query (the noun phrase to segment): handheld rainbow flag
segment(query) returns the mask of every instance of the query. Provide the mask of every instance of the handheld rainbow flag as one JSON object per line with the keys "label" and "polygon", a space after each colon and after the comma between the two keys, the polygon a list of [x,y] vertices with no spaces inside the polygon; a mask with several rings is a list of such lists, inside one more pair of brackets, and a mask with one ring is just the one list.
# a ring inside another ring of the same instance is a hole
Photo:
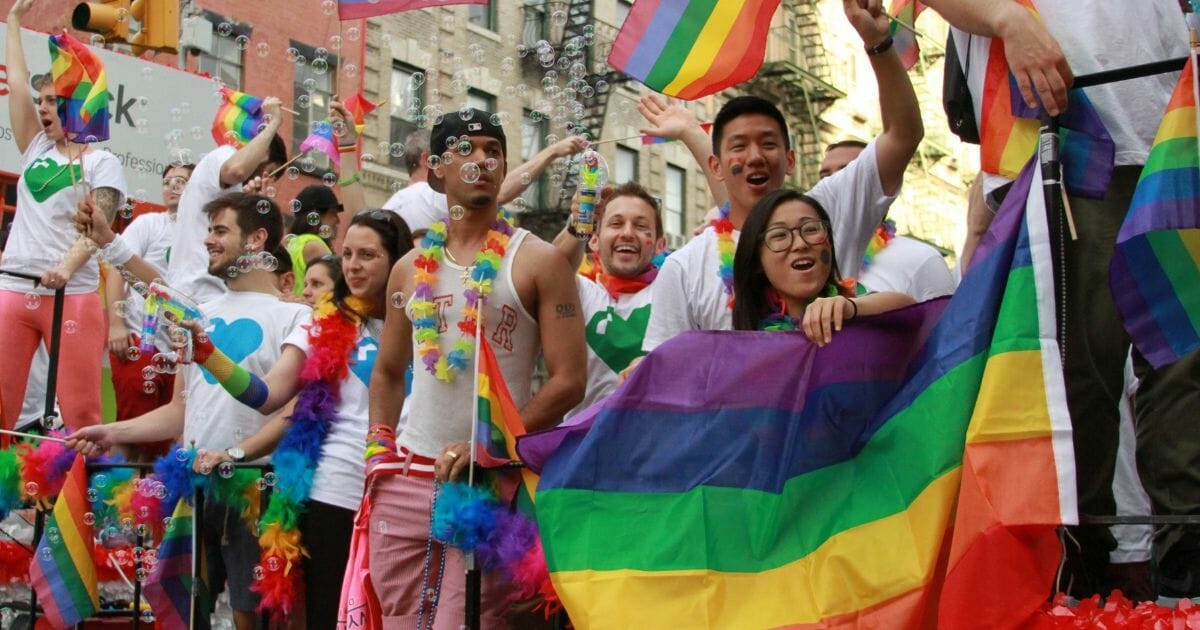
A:
{"label": "handheld rainbow flag", "polygon": [[340,20],[367,18],[413,10],[458,4],[487,4],[487,0],[338,0],[338,11]]}
{"label": "handheld rainbow flag", "polygon": [[313,130],[300,145],[300,152],[303,153],[312,150],[317,150],[326,155],[332,160],[334,164],[340,165],[340,154],[337,147],[332,124],[326,119],[317,123]]}
{"label": "handheld rainbow flag", "polygon": [[65,32],[49,37],[48,44],[51,60],[51,70],[55,93],[58,98],[58,112],[64,132],[71,141],[79,143],[101,142],[109,140],[109,96],[105,69],[98,56],[87,47]]}
{"label": "handheld rainbow flag", "polygon": [[[519,459],[516,450],[517,438],[527,433],[509,392],[493,351],[486,339],[481,337],[478,370],[477,408],[478,414],[477,427],[476,462],[484,468],[496,468]],[[524,467],[520,471],[521,482],[516,501],[523,511],[529,512],[532,505],[538,481],[537,475]]]}
{"label": "handheld rainbow flag", "polygon": [[154,612],[158,627],[164,630],[186,630],[191,627],[193,572],[193,542],[194,522],[193,509],[181,498],[177,503],[158,549],[158,561],[144,584],[143,594]]}
{"label": "handheld rainbow flag", "polygon": [[379,104],[373,103],[368,99],[360,91],[345,100],[343,104],[346,109],[352,116],[354,120],[357,132],[361,134],[365,126],[365,117],[377,108]]}
{"label": "handheld rainbow flag", "polygon": [[[641,143],[643,146],[648,145],[668,143],[675,140],[647,134],[641,136]],[[711,134],[712,122],[706,122],[700,124],[701,128],[707,133]]]}
{"label": "handheld rainbow flag", "polygon": [[93,556],[93,527],[85,521],[85,514],[92,509],[87,498],[88,480],[84,457],[77,454],[47,522],[45,531],[30,566],[30,579],[47,618],[54,627],[69,627],[81,622],[98,610],[97,572]]}
{"label": "handheld rainbow flag", "polygon": [[752,78],[761,67],[772,17],[780,0],[640,0],[634,4],[615,41],[608,59],[608,64],[659,92],[687,100],[696,100]]}
{"label": "handheld rainbow flag", "polygon": [[1135,191],[1130,208],[1118,236],[1110,271],[1110,284],[1116,305],[1136,347],[1154,367],[1161,368],[1200,348],[1200,148],[1197,141],[1197,83],[1193,56],[1188,60],[1171,98]]}
{"label": "handheld rainbow flag", "polygon": [[901,23],[909,27],[915,27],[915,22],[920,13],[925,9],[924,4],[918,0],[894,0],[891,13],[892,19],[889,24],[889,35],[893,38],[894,46],[906,69],[912,69],[919,57],[920,50],[916,35],[913,31],[900,27]]}
{"label": "handheld rainbow flag", "polygon": [[263,99],[222,86],[221,90],[222,102],[213,121],[212,134],[215,142],[219,145],[229,144],[240,147],[246,144],[256,135],[263,120],[262,105]]}
{"label": "handheld rainbow flag", "polygon": [[1059,554],[1055,526],[1075,521],[1073,458],[1055,331],[1049,234],[1042,202],[1036,163],[1020,176],[981,246],[979,258],[953,298],[928,302],[848,326],[825,348],[816,348],[800,334],[701,332],[683,334],[652,353],[616,393],[557,430],[526,435],[517,445],[524,461],[541,472],[536,514],[553,583],[576,627],[784,627],[1018,627],[1035,615],[1050,591]]}

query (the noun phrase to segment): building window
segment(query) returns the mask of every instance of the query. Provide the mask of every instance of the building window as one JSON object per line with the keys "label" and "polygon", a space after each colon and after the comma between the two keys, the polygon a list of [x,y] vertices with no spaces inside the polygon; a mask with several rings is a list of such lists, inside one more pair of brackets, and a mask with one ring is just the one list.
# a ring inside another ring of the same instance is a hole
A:
{"label": "building window", "polygon": [[[525,110],[522,120],[521,147],[521,161],[528,161],[545,148],[545,137],[548,132],[548,122],[544,116],[537,112],[530,110]],[[532,181],[528,187],[521,196],[527,209],[541,209],[546,205],[547,177],[544,171],[536,180]]]}
{"label": "building window", "polygon": [[469,6],[468,13],[468,20],[470,24],[492,31],[496,31],[496,2],[488,2],[485,4],[474,4]]}
{"label": "building window", "polygon": [[637,150],[618,145],[616,148],[616,158],[615,169],[613,173],[614,179],[612,183],[617,184],[621,184],[632,181],[637,181],[639,176],[639,153]]}
{"label": "building window", "polygon": [[522,43],[528,47],[535,48],[538,42],[549,37],[545,9],[540,1],[528,1],[524,6],[524,20],[522,30]]}
{"label": "building window", "polygon": [[[422,112],[424,100],[424,73],[421,69],[397,61],[393,62],[389,102],[390,112],[390,131],[389,140],[393,147],[405,145],[410,134],[425,124]],[[398,151],[394,149],[389,151],[388,163],[393,166],[404,167],[402,150]]]}
{"label": "building window", "polygon": [[632,8],[632,0],[617,0],[616,7],[616,17],[615,24],[619,27],[623,25]]}
{"label": "building window", "polygon": [[233,31],[224,36],[217,32],[216,24],[229,24],[228,20],[219,15],[206,13],[205,17],[215,26],[211,52],[198,51],[197,68],[198,72],[205,73],[219,80],[232,89],[242,91],[243,61],[243,51],[237,46],[236,39],[244,34],[248,38],[252,32],[250,28],[242,25],[233,25]]}
{"label": "building window", "polygon": [[[315,129],[317,124],[328,118],[329,104],[334,87],[338,61],[335,56],[325,56],[325,71],[320,71],[316,51],[313,47],[293,41],[289,44],[311,61],[305,64],[294,64],[294,106],[297,112],[293,117],[292,146],[297,149],[308,135]],[[332,169],[330,158],[320,151],[311,151],[306,157],[300,160],[301,170],[307,173],[319,176]]]}
{"label": "building window", "polygon": [[686,172],[683,168],[667,164],[665,189],[664,210],[664,229],[667,234],[680,236],[684,235],[685,215],[685,196]]}
{"label": "building window", "polygon": [[491,113],[495,113],[496,109],[496,97],[483,91],[472,88],[468,90],[467,99],[467,105],[479,110]]}

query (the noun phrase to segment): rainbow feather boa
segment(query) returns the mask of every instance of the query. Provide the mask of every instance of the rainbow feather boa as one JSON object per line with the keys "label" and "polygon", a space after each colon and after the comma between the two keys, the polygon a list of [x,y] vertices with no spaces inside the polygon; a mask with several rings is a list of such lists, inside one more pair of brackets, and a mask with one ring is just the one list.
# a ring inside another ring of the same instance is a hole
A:
{"label": "rainbow feather boa", "polygon": [[887,219],[882,222],[876,229],[866,248],[859,273],[861,277],[873,263],[877,254],[886,247],[895,236],[896,232],[896,225],[893,220]]}
{"label": "rainbow feather boa", "polygon": [[259,610],[269,610],[277,619],[290,615],[298,599],[303,596],[304,577],[300,564],[301,556],[306,554],[301,542],[299,517],[310,495],[323,444],[337,418],[336,411],[340,398],[340,385],[349,375],[350,360],[358,338],[360,318],[352,313],[368,313],[367,304],[355,298],[348,298],[346,308],[341,310],[328,300],[321,302],[314,310],[313,322],[309,327],[309,351],[300,375],[302,386],[297,397],[290,425],[271,459],[278,481],[260,522],[260,537],[262,577],[251,586],[261,596]]}

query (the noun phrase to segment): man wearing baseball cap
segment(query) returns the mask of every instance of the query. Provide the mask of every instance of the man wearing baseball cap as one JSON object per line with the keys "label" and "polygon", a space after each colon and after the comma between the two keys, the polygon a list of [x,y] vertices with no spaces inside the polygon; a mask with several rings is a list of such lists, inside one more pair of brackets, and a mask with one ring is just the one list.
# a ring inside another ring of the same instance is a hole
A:
{"label": "man wearing baseball cap", "polygon": [[[368,489],[362,509],[370,513],[370,569],[386,627],[411,625],[422,615],[443,617],[434,626],[455,625],[461,620],[465,598],[464,561],[458,549],[444,549],[429,537],[431,501],[437,479],[443,482],[458,478],[469,462],[476,332],[489,344],[525,426],[530,431],[553,427],[583,396],[586,378],[586,355],[581,311],[572,268],[558,249],[517,227],[496,202],[507,170],[506,136],[492,113],[471,109],[446,115],[431,131],[431,152],[442,156],[430,164],[429,185],[447,196],[450,220],[431,224],[423,247],[404,256],[391,271],[388,290],[390,298],[375,367],[370,380],[370,428],[368,432]],[[504,625],[507,586],[497,576],[483,575],[482,627]],[[410,361],[415,362],[408,419],[398,437],[393,434],[405,400],[403,375]],[[538,353],[542,351],[549,377],[533,396],[531,378]],[[422,588],[423,581],[431,588],[440,583],[435,612]]]}

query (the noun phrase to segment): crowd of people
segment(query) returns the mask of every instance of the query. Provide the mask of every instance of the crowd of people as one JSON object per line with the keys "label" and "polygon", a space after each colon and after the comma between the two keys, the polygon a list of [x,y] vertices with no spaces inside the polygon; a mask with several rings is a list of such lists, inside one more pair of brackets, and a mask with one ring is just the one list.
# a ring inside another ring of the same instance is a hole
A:
{"label": "crowd of people", "polygon": [[[797,165],[786,118],[774,103],[753,95],[726,101],[707,131],[689,110],[651,95],[641,99],[646,134],[681,141],[706,175],[715,207],[699,235],[668,256],[659,198],[638,181],[615,182],[601,193],[592,229],[580,222],[578,196],[565,229],[550,243],[521,228],[502,207],[554,161],[589,150],[583,137],[566,137],[521,165],[510,165],[506,133],[496,115],[472,109],[448,115],[407,138],[404,160],[411,182],[378,209],[367,207],[357,171],[360,143],[351,116],[335,98],[329,112],[343,157],[338,190],[321,184],[303,189],[286,209],[262,193],[287,162],[279,98],[265,98],[263,129],[245,146],[217,146],[195,164],[173,164],[163,172],[164,213],[145,214],[116,235],[110,226],[127,193],[120,163],[110,154],[70,140],[63,131],[48,75],[30,76],[17,27],[33,0],[18,0],[9,12],[7,54],[11,125],[23,161],[15,215],[2,268],[38,274],[40,285],[0,274],[0,344],[13,360],[0,374],[3,427],[16,426],[38,349],[50,336],[52,291],[65,287],[64,326],[58,392],[70,446],[89,456],[120,448],[132,456],[151,457],[173,441],[196,445],[195,469],[209,472],[224,462],[299,461],[296,478],[282,479],[282,494],[303,507],[296,522],[279,525],[304,544],[304,598],[294,608],[309,628],[334,628],[356,511],[369,504],[372,581],[388,628],[434,620],[434,627],[457,627],[465,599],[464,558],[430,539],[430,508],[439,483],[460,478],[469,462],[475,345],[486,338],[527,431],[550,428],[613,393],[646,353],[690,330],[793,330],[822,346],[855,320],[952,294],[967,260],[952,272],[937,250],[896,233],[887,215],[924,133],[917,99],[877,0],[845,0],[845,15],[861,38],[878,86],[882,131],[870,142],[842,141],[827,148],[816,187],[804,192],[786,185]],[[1075,435],[1080,511],[1112,515],[1121,405],[1129,403],[1126,361],[1133,361],[1138,467],[1156,514],[1195,514],[1200,508],[1199,451],[1182,423],[1200,403],[1196,356],[1157,372],[1132,352],[1106,286],[1114,240],[1175,79],[1165,74],[1088,89],[1116,144],[1116,173],[1104,200],[1071,199],[1080,239],[1062,244],[1066,376]],[[1056,114],[1067,107],[1072,74],[1183,56],[1189,42],[1177,2],[1098,3],[1082,13],[1064,3],[1035,0],[1040,18],[1016,1],[927,0],[957,29],[1002,41],[1016,85],[1027,102]],[[1148,548],[1122,557],[1108,528],[1078,527],[1066,555],[1072,593],[1082,596],[1119,587],[1135,598],[1200,595],[1200,531],[1178,525],[1157,538],[1158,572],[1152,584]],[[200,526],[207,544],[210,585],[227,584],[238,628],[253,628],[260,596],[252,587],[261,541],[235,510],[217,505]],[[158,282],[198,302],[207,321],[188,322],[195,361],[158,371],[159,351],[145,352],[140,284]],[[1003,181],[989,174],[974,191],[970,241],[981,238]],[[509,606],[505,581],[484,576],[483,626],[502,626]],[[100,424],[100,368],[107,355],[117,396],[117,422]],[[339,240],[342,212],[353,218]],[[595,273],[576,273],[587,258]],[[533,378],[540,359],[545,378]]]}

